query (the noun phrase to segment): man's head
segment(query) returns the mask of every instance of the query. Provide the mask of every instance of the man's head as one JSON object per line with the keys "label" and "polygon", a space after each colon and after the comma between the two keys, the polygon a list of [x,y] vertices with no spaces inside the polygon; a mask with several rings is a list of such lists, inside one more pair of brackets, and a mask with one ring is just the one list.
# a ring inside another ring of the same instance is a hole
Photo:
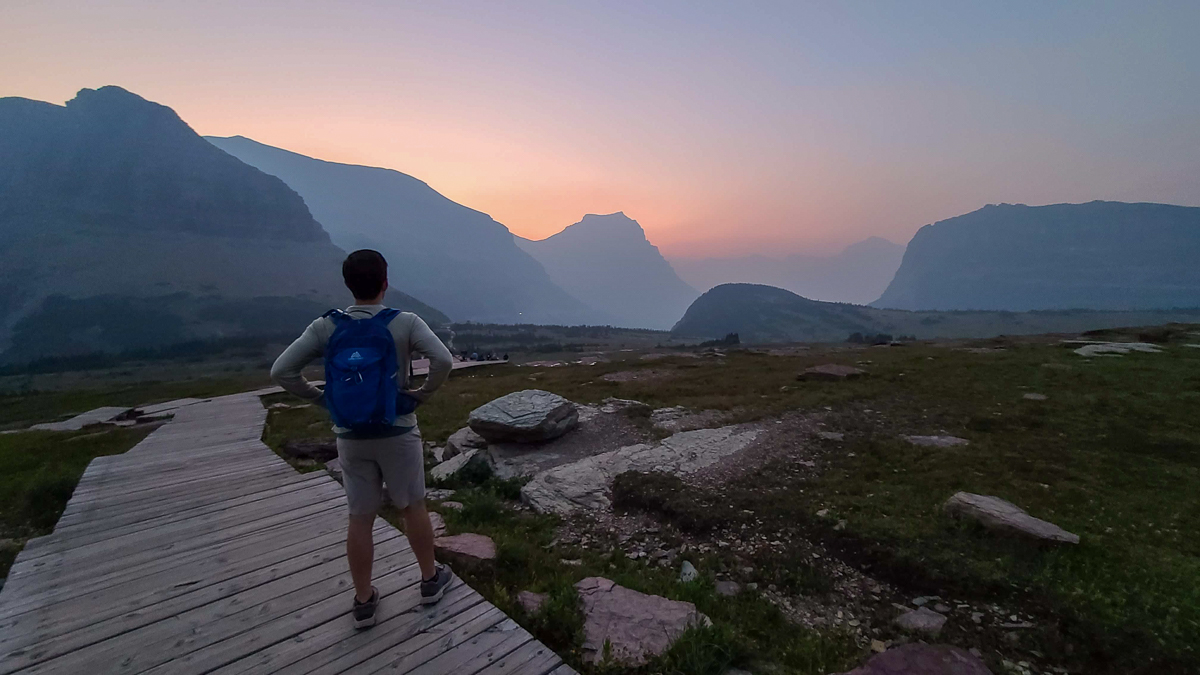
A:
{"label": "man's head", "polygon": [[362,249],[351,253],[345,260],[342,267],[342,271],[345,284],[360,304],[374,304],[366,301],[381,301],[384,291],[388,288],[387,277],[387,262],[379,252],[368,249]]}

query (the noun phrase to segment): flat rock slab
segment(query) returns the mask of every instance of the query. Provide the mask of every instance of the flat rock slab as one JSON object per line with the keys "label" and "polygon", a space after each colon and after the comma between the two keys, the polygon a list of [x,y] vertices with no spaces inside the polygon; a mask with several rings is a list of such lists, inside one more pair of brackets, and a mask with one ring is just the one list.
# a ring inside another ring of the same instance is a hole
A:
{"label": "flat rock slab", "polygon": [[890,649],[874,656],[865,664],[843,675],[993,675],[981,660],[965,650],[947,645],[932,645],[913,643]]}
{"label": "flat rock slab", "polygon": [[866,371],[855,367],[837,364],[824,364],[808,368],[798,375],[797,379],[804,381],[813,380],[836,381],[859,378],[868,375]]}
{"label": "flat rock slab", "polygon": [[612,660],[628,666],[643,666],[650,658],[663,654],[690,626],[707,624],[707,618],[697,610],[693,604],[645,594],[623,587],[608,579],[590,576],[575,584],[583,608],[584,622],[584,661],[595,663],[603,659],[606,643],[610,646]]}
{"label": "flat rock slab", "polygon": [[1103,342],[1087,344],[1074,350],[1076,354],[1086,357],[1101,355],[1123,355],[1131,352],[1154,353],[1161,353],[1163,350],[1157,346],[1149,343],[1130,343]]}
{"label": "flat rock slab", "polygon": [[756,430],[730,426],[717,429],[702,429],[677,433],[655,444],[638,444],[593,456],[539,473],[521,489],[522,499],[539,512],[566,515],[578,509],[608,509],[611,505],[609,493],[614,476],[627,471],[655,471],[678,475],[686,475],[715,464],[723,458],[745,449],[759,435]]}
{"label": "flat rock slab", "polygon": [[707,410],[694,412],[683,406],[675,406],[653,410],[651,414],[651,422],[656,430],[672,433],[695,430],[719,425],[725,416],[725,412],[714,410]]}
{"label": "flat rock slab", "polygon": [[915,610],[907,612],[895,619],[894,623],[903,630],[921,634],[928,637],[934,637],[938,635],[948,618],[942,614],[922,606]]}
{"label": "flat rock slab", "polygon": [[945,503],[944,510],[952,516],[972,519],[980,523],[987,529],[1032,538],[1044,542],[1078,544],[1080,540],[1079,536],[1069,532],[1052,523],[1033,517],[1014,504],[994,496],[987,496],[963,492],[958,492]]}
{"label": "flat rock slab", "polygon": [[908,435],[901,437],[914,445],[933,447],[939,447],[944,448],[960,446],[969,444],[969,440],[947,435],[933,436]]}
{"label": "flat rock slab", "polygon": [[443,454],[443,460],[447,460],[471,450],[487,448],[487,440],[475,432],[468,426],[457,431],[448,438]]}
{"label": "flat rock slab", "polygon": [[441,514],[436,512],[430,511],[428,514],[432,530],[435,537],[441,537],[447,534],[447,528],[444,520]]}
{"label": "flat rock slab", "polygon": [[131,408],[125,407],[101,407],[75,416],[64,421],[37,424],[30,427],[30,430],[51,431],[76,431],[93,424],[99,424],[108,422],[126,413]]}
{"label": "flat rock slab", "polygon": [[578,420],[577,406],[572,402],[556,394],[541,390],[532,389],[512,393],[489,402],[471,412],[468,421],[470,428],[490,442],[511,442],[528,443],[546,441],[559,437],[574,428]]}
{"label": "flat rock slab", "polygon": [[452,560],[459,562],[476,563],[494,560],[496,556],[496,549],[493,540],[488,536],[472,533],[435,538],[435,549]]}

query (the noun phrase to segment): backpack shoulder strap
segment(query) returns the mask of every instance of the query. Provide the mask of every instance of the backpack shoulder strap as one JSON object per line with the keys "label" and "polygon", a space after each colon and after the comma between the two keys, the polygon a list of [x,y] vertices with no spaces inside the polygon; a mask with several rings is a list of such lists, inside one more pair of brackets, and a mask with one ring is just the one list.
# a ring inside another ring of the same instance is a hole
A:
{"label": "backpack shoulder strap", "polygon": [[383,325],[387,325],[398,316],[401,312],[400,310],[392,308],[385,308],[372,317],[372,320],[380,323]]}
{"label": "backpack shoulder strap", "polygon": [[322,315],[322,318],[329,318],[336,326],[347,320],[353,320],[344,310],[334,308]]}

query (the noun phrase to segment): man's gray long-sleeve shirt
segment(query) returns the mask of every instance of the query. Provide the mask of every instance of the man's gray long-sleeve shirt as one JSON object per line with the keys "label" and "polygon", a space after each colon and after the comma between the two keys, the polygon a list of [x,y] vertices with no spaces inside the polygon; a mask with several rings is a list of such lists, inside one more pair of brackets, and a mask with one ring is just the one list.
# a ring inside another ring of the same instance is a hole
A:
{"label": "man's gray long-sleeve shirt", "polygon": [[[412,352],[416,352],[429,360],[429,372],[424,385],[413,393],[419,400],[424,400],[443,384],[451,371],[453,362],[450,352],[421,318],[414,313],[402,312],[390,322],[389,329],[395,340],[399,370],[397,386],[400,391],[408,391],[409,384],[407,380]],[[271,378],[285,390],[303,399],[316,401],[323,393],[303,378],[301,370],[313,361],[324,356],[326,346],[336,326],[330,318],[321,317],[312,322],[301,335],[277,359],[271,369]],[[344,310],[356,319],[369,318],[384,309],[385,305],[354,305]],[[397,417],[394,427],[416,427],[415,412]],[[334,432],[340,434],[349,430],[334,426]]]}

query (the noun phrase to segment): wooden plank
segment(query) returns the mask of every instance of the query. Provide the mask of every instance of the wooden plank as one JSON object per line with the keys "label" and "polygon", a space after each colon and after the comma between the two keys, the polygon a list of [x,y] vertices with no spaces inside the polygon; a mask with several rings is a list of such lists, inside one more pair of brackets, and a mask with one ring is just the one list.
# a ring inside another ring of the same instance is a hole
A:
{"label": "wooden plank", "polygon": [[[350,613],[352,601],[352,587],[347,586],[345,592],[327,598],[264,623],[259,615],[246,616],[243,620],[247,629],[147,671],[147,675],[200,675],[293,637],[313,625],[337,621],[345,627],[352,629]],[[407,591],[418,594],[421,572],[412,557],[413,563],[398,572],[375,574],[374,584],[383,599]],[[230,630],[226,624],[223,629]]]}
{"label": "wooden plank", "polygon": [[[47,639],[122,615],[136,616],[139,621],[148,622],[165,606],[153,607],[175,598],[182,599],[166,608],[178,612],[216,600],[229,594],[229,588],[246,589],[302,569],[330,555],[336,557],[344,551],[345,523],[339,519],[336,524],[330,523],[325,532],[315,531],[310,536],[300,537],[290,530],[263,544],[264,552],[244,551],[240,557],[217,554],[162,570],[155,574],[126,575],[122,581],[87,593],[76,592],[71,586],[59,594],[24,605],[24,611],[0,619],[0,651],[12,648],[13,644]],[[376,541],[385,541],[398,535],[381,520],[375,531]],[[90,610],[81,613],[80,606]],[[36,632],[37,638],[27,637]]]}
{"label": "wooden plank", "polygon": [[[92,592],[141,578],[150,578],[165,570],[187,570],[192,563],[214,560],[219,564],[230,557],[249,555],[242,550],[253,545],[268,549],[280,545],[277,538],[281,536],[293,541],[307,536],[343,530],[346,524],[347,513],[341,509],[333,509],[286,521],[248,536],[236,538],[208,547],[147,558],[134,564],[125,559],[120,565],[77,569],[74,574],[64,574],[57,583],[47,588],[36,587],[31,591],[26,583],[6,585],[5,590],[13,592],[4,596],[4,601],[0,606],[0,618],[29,610],[24,605]],[[191,578],[185,574],[182,578]]]}
{"label": "wooden plank", "polygon": [[468,640],[443,651],[435,656],[424,658],[418,663],[389,664],[386,668],[391,673],[410,673],[414,675],[447,675],[461,673],[470,674],[497,660],[531,639],[512,619],[507,618],[485,629]]}
{"label": "wooden plank", "polygon": [[423,633],[418,634],[354,666],[352,671],[339,666],[319,668],[311,671],[311,675],[337,675],[344,672],[360,673],[364,675],[387,668],[389,673],[405,673],[449,649],[468,643],[489,629],[507,620],[502,611],[488,604],[484,610],[471,619],[460,624],[451,620],[438,625]]}
{"label": "wooden plank", "polygon": [[321,625],[214,671],[222,675],[302,675],[322,666],[342,672],[390,647],[448,621],[463,622],[490,608],[480,595],[457,579],[439,603],[429,607],[419,605],[417,593],[388,596],[378,607],[378,624],[368,631],[357,631],[347,622],[336,620]]}
{"label": "wooden plank", "polygon": [[476,672],[480,675],[546,675],[562,663],[561,658],[546,646],[530,638],[530,640],[505,656]]}
{"label": "wooden plank", "polygon": [[[208,547],[230,540],[257,533],[293,519],[333,509],[345,510],[345,498],[340,497],[296,509],[289,513],[277,514],[214,533],[207,537],[177,541],[149,549],[139,548],[138,552],[123,554],[119,551],[113,551],[111,556],[102,561],[95,561],[94,566],[83,570],[85,577],[89,569],[98,573],[105,573],[126,565],[135,565],[164,555]],[[48,584],[61,583],[64,579],[78,574],[81,568],[75,564],[79,560],[63,560],[60,553],[33,561],[26,565],[19,556],[10,571],[9,584],[15,580],[23,585],[31,582]]]}
{"label": "wooden plank", "polygon": [[38,551],[66,546],[79,549],[87,545],[125,536],[145,533],[149,530],[161,530],[184,522],[194,524],[216,519],[220,516],[266,509],[275,510],[286,500],[294,501],[310,501],[313,495],[323,496],[333,493],[342,493],[342,487],[331,479],[287,485],[269,490],[260,491],[197,508],[165,511],[161,509],[140,513],[135,517],[115,518],[109,520],[110,527],[99,527],[86,530],[76,529],[54,532],[49,540],[33,550]]}
{"label": "wooden plank", "polygon": [[[249,628],[336,595],[346,595],[351,587],[344,560],[336,558],[273,581],[243,591],[188,611],[169,615],[166,619],[126,632],[112,633],[110,626],[68,634],[0,657],[0,675],[26,668],[31,672],[139,672],[244,631]],[[378,577],[415,564],[415,559],[405,541],[402,549],[397,538],[378,547],[385,553],[375,562]]]}
{"label": "wooden plank", "polygon": [[319,504],[325,501],[344,500],[344,493],[326,486],[297,494],[291,493],[274,498],[265,503],[226,512],[217,512],[178,522],[171,523],[147,532],[131,531],[98,540],[75,544],[70,537],[52,541],[31,551],[24,559],[30,563],[51,559],[59,566],[80,563],[89,559],[105,559],[136,549],[160,549],[177,545],[195,546],[203,543],[206,537],[219,535],[228,530],[269,517],[277,517],[292,510]]}

